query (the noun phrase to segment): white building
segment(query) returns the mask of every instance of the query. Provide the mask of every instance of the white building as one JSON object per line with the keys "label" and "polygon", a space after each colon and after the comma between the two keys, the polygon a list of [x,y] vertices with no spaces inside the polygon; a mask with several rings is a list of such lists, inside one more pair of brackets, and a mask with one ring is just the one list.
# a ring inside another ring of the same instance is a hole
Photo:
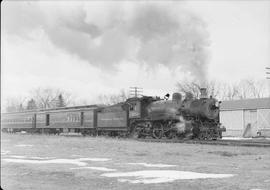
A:
{"label": "white building", "polygon": [[224,101],[221,103],[220,116],[220,121],[222,125],[226,127],[226,132],[223,133],[223,136],[251,137],[261,135],[270,137],[270,98],[261,98],[259,99],[248,99],[240,100]]}

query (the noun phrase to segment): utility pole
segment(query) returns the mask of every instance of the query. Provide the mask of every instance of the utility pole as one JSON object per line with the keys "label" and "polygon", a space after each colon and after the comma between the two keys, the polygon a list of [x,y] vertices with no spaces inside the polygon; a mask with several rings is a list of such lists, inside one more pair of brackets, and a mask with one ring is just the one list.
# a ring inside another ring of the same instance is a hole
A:
{"label": "utility pole", "polygon": [[142,96],[143,90],[143,88],[137,87],[130,87],[130,95],[131,97],[135,97]]}
{"label": "utility pole", "polygon": [[270,67],[266,67],[266,79],[270,79]]}
{"label": "utility pole", "polygon": [[[266,67],[266,79],[270,80],[270,72],[270,67]],[[268,87],[269,91],[269,98],[270,96],[270,81],[269,82],[269,89]]]}

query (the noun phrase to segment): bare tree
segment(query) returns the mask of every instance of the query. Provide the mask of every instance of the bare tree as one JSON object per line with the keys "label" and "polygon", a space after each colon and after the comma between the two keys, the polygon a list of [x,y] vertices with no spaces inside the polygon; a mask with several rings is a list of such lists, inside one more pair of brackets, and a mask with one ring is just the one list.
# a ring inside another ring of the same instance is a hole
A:
{"label": "bare tree", "polygon": [[222,89],[221,88],[221,83],[214,80],[207,82],[206,85],[207,92],[209,96],[211,96],[215,98],[220,98]]}
{"label": "bare tree", "polygon": [[57,99],[56,104],[55,106],[58,107],[66,107],[65,99],[64,98],[62,94],[60,94]]}
{"label": "bare tree", "polygon": [[238,85],[234,84],[230,84],[232,85],[224,83],[220,86],[222,87],[220,99],[223,100],[231,100],[238,99],[239,97],[239,92]]}
{"label": "bare tree", "polygon": [[50,88],[40,88],[30,91],[31,97],[7,97],[1,106],[1,111],[12,112],[28,110],[36,109],[41,108],[39,109],[53,108],[61,106],[68,106],[72,104],[74,104],[74,99],[71,94],[63,90]]}
{"label": "bare tree", "polygon": [[237,83],[229,84],[223,83],[222,88],[222,94],[221,99],[224,100],[246,99],[249,98],[258,98],[267,97],[267,82],[264,80],[244,79]]}
{"label": "bare tree", "polygon": [[207,89],[207,91],[208,95],[214,97],[218,97],[220,94],[220,84],[215,81],[210,81],[204,84],[204,86],[200,86],[199,83],[192,81],[193,82],[185,81],[181,81],[176,84],[179,92],[182,93],[187,96],[189,94],[193,96],[195,98],[199,98],[200,96],[200,88],[203,87]]}
{"label": "bare tree", "polygon": [[177,85],[178,91],[186,96],[190,94],[191,95],[195,98],[199,98],[200,94],[200,86],[195,82],[178,82]]}
{"label": "bare tree", "polygon": [[122,89],[119,93],[115,94],[99,95],[98,97],[98,101],[103,104],[107,105],[111,105],[126,101],[127,97],[128,99],[127,91],[126,93],[124,89]]}
{"label": "bare tree", "polygon": [[265,80],[243,79],[245,80],[241,80],[238,84],[234,84],[234,88],[236,92],[236,96],[232,99],[241,99],[254,98],[258,98],[267,97],[267,85]]}
{"label": "bare tree", "polygon": [[27,106],[26,109],[28,110],[32,110],[37,109],[37,107],[36,103],[34,99],[32,99],[27,102]]}
{"label": "bare tree", "polygon": [[33,98],[36,102],[37,106],[40,108],[53,108],[57,107],[57,103],[59,99],[60,94],[61,96],[61,98],[65,100],[65,105],[67,106],[72,102],[72,98],[71,94],[59,89],[47,88],[41,89],[43,88],[37,88],[39,89],[34,89],[31,94],[33,94]]}
{"label": "bare tree", "polygon": [[2,111],[11,112],[23,111],[25,108],[26,98],[22,97],[10,97],[6,98],[1,107],[1,109]]}
{"label": "bare tree", "polygon": [[[265,80],[259,80],[247,79],[242,81],[240,82],[242,82],[244,87],[245,87],[246,93],[246,97],[251,98],[259,98],[266,97],[266,91],[267,87],[266,82]],[[240,84],[241,86],[241,83]]]}

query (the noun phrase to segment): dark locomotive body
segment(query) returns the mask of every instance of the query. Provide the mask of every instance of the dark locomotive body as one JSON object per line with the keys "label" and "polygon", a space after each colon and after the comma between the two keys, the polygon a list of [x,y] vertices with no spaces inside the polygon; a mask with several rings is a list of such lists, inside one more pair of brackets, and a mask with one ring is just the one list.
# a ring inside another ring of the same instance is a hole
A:
{"label": "dark locomotive body", "polygon": [[160,138],[164,137],[171,138],[196,138],[204,140],[214,140],[222,137],[222,132],[226,129],[220,127],[219,118],[219,102],[215,99],[211,97],[209,99],[206,95],[205,89],[202,89],[200,99],[195,99],[187,95],[185,99],[183,99],[180,93],[174,93],[172,100],[163,100],[156,98],[148,97],[144,97],[141,99],[131,99],[127,100],[127,103],[132,105],[132,110],[135,104],[139,106],[137,110],[141,110],[141,114],[138,113],[129,115],[138,115],[130,118],[132,136],[141,137],[151,136],[154,138]]}
{"label": "dark locomotive body", "polygon": [[216,99],[207,97],[202,90],[202,94],[200,99],[195,99],[189,96],[182,100],[181,94],[177,93],[173,94],[172,100],[165,100],[158,97],[152,97],[148,96],[129,98],[124,102],[110,106],[95,106],[97,105],[42,110],[26,112],[2,114],[1,121],[1,127],[3,131],[11,132],[26,131],[31,132],[54,133],[77,132],[86,135],[132,136],[140,139],[146,137],[160,138],[164,137],[169,138],[196,138],[205,140],[220,139],[225,128],[221,128],[219,122],[219,103]]}

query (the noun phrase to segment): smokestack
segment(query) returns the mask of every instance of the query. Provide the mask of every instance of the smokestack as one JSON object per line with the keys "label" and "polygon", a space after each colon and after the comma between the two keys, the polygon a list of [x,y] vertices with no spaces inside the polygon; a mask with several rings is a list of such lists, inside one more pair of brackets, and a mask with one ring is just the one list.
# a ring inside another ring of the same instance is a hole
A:
{"label": "smokestack", "polygon": [[201,99],[209,98],[207,96],[207,92],[206,88],[200,88],[200,94],[201,92],[200,96],[200,100]]}

